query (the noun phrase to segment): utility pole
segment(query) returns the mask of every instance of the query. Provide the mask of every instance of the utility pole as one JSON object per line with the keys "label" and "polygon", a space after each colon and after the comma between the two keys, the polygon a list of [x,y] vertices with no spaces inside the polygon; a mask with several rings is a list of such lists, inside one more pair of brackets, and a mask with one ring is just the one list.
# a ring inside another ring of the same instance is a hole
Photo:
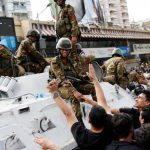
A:
{"label": "utility pole", "polygon": [[39,46],[39,49],[44,56],[47,57],[47,55],[45,51],[46,47],[46,42],[44,38],[42,38],[42,32],[40,26],[39,16],[50,6],[51,6],[52,3],[48,3],[50,4],[47,4],[45,8],[39,13],[37,11],[37,17],[38,23],[37,21],[38,29],[39,33],[40,32]]}
{"label": "utility pole", "polygon": [[0,0],[0,1],[2,5],[2,13],[5,18],[6,16],[6,9],[4,4],[4,0]]}

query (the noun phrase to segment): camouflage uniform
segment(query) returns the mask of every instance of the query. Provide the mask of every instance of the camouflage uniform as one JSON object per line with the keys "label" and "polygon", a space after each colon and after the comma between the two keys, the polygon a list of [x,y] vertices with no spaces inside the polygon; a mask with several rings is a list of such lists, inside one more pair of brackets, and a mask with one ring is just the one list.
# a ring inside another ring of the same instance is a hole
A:
{"label": "camouflage uniform", "polygon": [[77,82],[79,83],[75,82],[75,83],[70,80],[66,79],[66,76],[70,76],[78,78],[81,75],[79,71],[78,65],[73,63],[71,60],[68,60],[68,62],[65,66],[63,63],[63,60],[61,58],[57,57],[53,59],[52,62],[51,66],[53,78],[57,78],[59,82],[59,91],[61,94],[62,98],[67,99],[69,100],[72,106],[73,111],[74,111],[76,116],[79,117],[81,117],[82,116],[80,106],[80,102],[74,97],[73,92],[75,89],[83,94],[90,94],[94,97],[96,97],[94,85],[92,83],[82,82],[84,83]]}
{"label": "camouflage uniform", "polygon": [[105,62],[104,66],[106,71],[106,76],[104,77],[104,81],[109,82],[112,84],[118,83],[116,84],[120,85],[123,88],[125,89],[128,83],[127,77],[125,75],[126,72],[125,67],[124,61],[122,57],[113,57],[111,58]]}
{"label": "camouflage uniform", "polygon": [[132,71],[128,74],[129,82],[129,83],[132,82],[138,82],[138,76],[139,76],[137,72],[134,70]]}
{"label": "camouflage uniform", "polygon": [[90,63],[96,58],[92,55],[86,56],[81,56],[83,55],[79,56],[77,61],[75,62],[78,63],[78,66],[80,70],[81,75],[86,75],[86,72],[89,72],[89,65],[88,67],[89,63]]}
{"label": "camouflage uniform", "polygon": [[41,52],[38,52],[33,44],[33,42],[28,38],[26,38],[26,39],[22,41],[17,51],[17,55],[16,55],[18,60],[18,64],[24,67],[27,72],[31,72],[38,73],[44,72],[43,71],[47,64],[47,62],[44,58],[40,53]]}
{"label": "camouflage uniform", "polygon": [[18,68],[16,64],[17,61],[16,60],[13,56],[13,55],[5,46],[1,45],[0,46],[0,76],[11,76],[9,77],[14,76],[18,76],[18,72],[19,72]]}
{"label": "camouflage uniform", "polygon": [[[70,5],[67,4],[63,6],[60,11],[57,19],[56,26],[56,31],[58,38],[64,37],[68,37],[70,39],[75,36],[76,37],[78,37],[80,33],[80,32],[77,20],[75,14],[74,8]],[[76,56],[77,51],[76,53],[75,45],[73,45],[73,50],[72,48],[71,54],[72,56]]]}

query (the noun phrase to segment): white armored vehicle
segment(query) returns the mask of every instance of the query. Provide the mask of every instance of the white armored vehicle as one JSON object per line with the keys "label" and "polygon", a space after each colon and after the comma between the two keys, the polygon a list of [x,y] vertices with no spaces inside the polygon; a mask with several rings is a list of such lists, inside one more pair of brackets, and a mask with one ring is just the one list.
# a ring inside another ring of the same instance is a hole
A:
{"label": "white armored vehicle", "polygon": [[[62,150],[69,150],[75,147],[77,143],[75,143],[72,135],[67,124],[65,117],[56,104],[47,89],[47,81],[49,77],[48,72],[43,72],[45,73],[35,74],[15,78],[3,77],[0,78],[0,91],[1,96],[0,101],[0,150],[40,150],[40,146],[34,143],[34,136],[43,136],[48,138],[52,140],[56,144],[62,148]],[[100,82],[101,85],[104,91],[107,100],[109,105],[115,107],[133,106],[134,102],[133,98],[125,91],[121,88],[116,85],[111,85],[105,82]],[[85,118],[83,117],[85,123],[88,128],[88,124]],[[89,109],[89,105],[86,105],[85,110]],[[84,102],[81,106],[85,105]]]}

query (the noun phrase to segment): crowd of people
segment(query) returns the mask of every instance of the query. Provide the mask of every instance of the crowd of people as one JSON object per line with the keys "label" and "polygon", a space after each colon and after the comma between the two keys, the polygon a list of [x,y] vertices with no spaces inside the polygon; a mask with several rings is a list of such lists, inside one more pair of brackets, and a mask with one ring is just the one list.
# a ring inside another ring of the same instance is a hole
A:
{"label": "crowd of people", "polygon": [[[76,118],[75,114],[65,102],[60,95],[58,88],[58,81],[55,79],[50,82],[48,86],[49,91],[51,92],[56,103],[61,110],[64,114],[66,118],[72,134],[78,146],[76,149],[87,150],[97,150],[101,149],[112,150],[116,149],[121,150],[131,149],[132,150],[148,150],[150,146],[150,135],[149,131],[150,125],[150,91],[148,90],[141,91],[141,94],[134,100],[136,101],[135,108],[124,108],[116,109],[109,107],[106,100],[102,89],[96,77],[92,64],[89,65],[89,77],[94,85],[96,93],[97,98],[97,102],[92,100],[81,94],[77,100],[93,105],[89,113],[89,119],[90,129],[88,129]],[[37,137],[34,141],[41,145],[43,149],[60,149],[55,145],[46,139],[42,137]]]}

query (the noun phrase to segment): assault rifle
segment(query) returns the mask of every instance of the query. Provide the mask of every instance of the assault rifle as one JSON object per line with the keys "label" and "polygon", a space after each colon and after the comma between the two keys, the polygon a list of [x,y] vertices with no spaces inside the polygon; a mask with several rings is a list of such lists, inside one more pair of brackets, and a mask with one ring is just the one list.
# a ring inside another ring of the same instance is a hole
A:
{"label": "assault rifle", "polygon": [[[88,94],[84,91],[83,86],[85,84],[92,84],[89,79],[88,81],[85,77],[85,79],[81,77],[77,78],[76,77],[66,76],[67,80],[68,78],[69,80],[76,89],[83,94]],[[88,78],[88,77],[87,76],[87,78]]]}
{"label": "assault rifle", "polygon": [[70,76],[66,76],[66,78],[70,80],[70,81],[73,85],[76,84],[91,84],[90,80],[89,80],[88,76],[82,77],[78,77],[78,78]]}

